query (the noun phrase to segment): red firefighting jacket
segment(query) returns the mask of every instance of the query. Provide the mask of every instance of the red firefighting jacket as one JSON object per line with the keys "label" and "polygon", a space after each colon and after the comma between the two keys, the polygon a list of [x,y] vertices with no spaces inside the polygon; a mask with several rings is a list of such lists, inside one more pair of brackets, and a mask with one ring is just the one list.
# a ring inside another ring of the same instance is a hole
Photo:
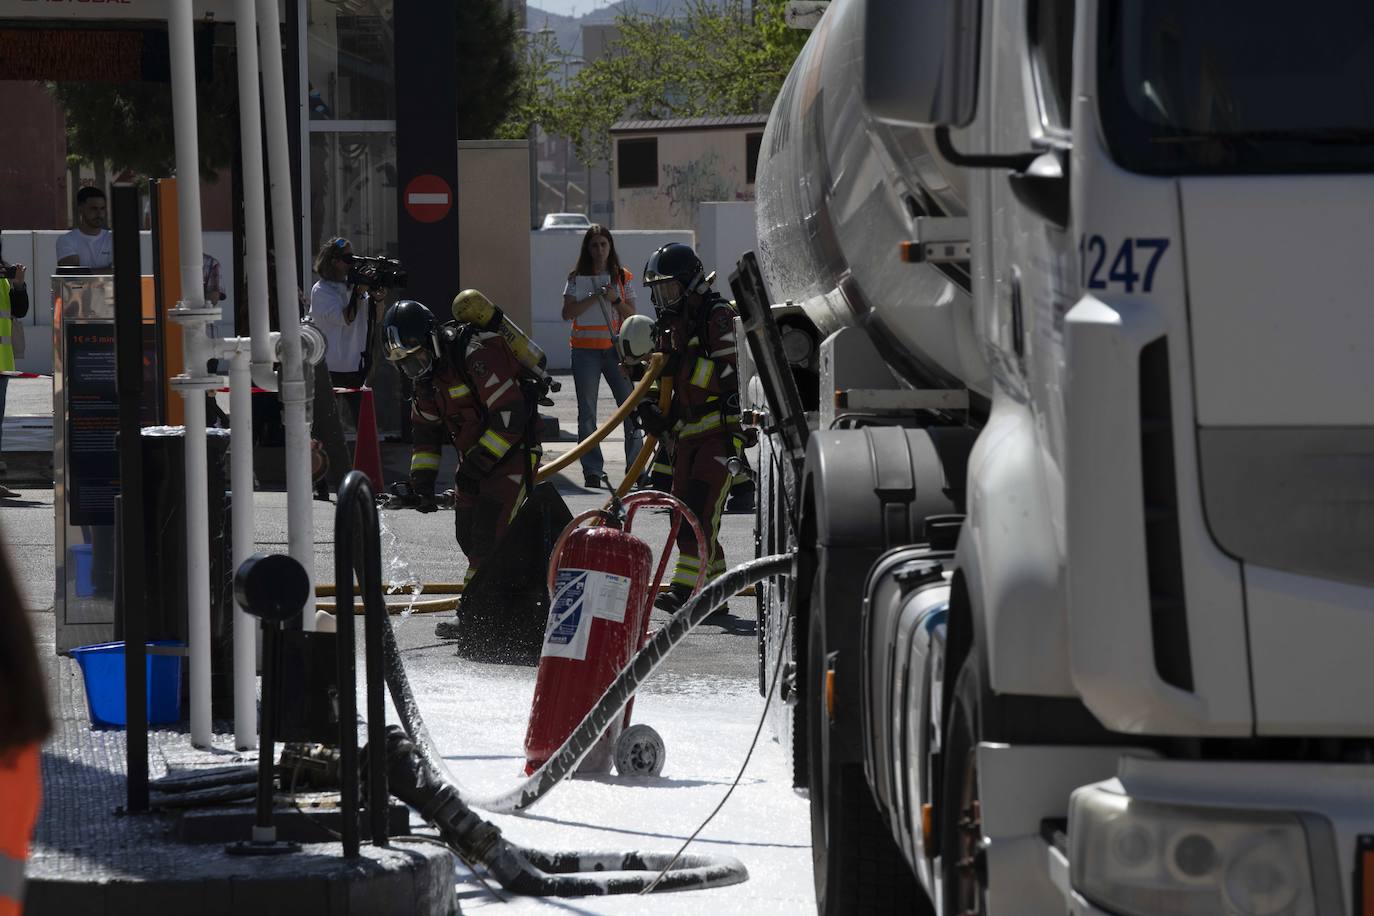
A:
{"label": "red firefighting jacket", "polygon": [[667,339],[661,342],[672,352],[679,354],[679,363],[673,378],[673,393],[670,417],[674,422],[674,435],[679,440],[711,435],[739,433],[739,409],[736,335],[734,322],[735,312],[726,300],[713,292],[707,294],[705,302],[677,317],[664,331]]}
{"label": "red firefighting jacket", "polygon": [[450,441],[459,451],[458,474],[482,480],[513,452],[523,452],[528,442],[538,440],[538,415],[521,384],[521,367],[503,338],[494,332],[445,333],[446,353],[430,374],[416,382],[412,413],[413,447],[411,463],[411,481],[422,492],[431,492],[437,475],[443,442]]}

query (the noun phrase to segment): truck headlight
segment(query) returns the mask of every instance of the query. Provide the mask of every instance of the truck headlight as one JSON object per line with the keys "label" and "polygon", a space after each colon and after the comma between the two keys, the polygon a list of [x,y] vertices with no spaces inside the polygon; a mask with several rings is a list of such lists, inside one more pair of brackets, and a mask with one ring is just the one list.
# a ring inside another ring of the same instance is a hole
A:
{"label": "truck headlight", "polygon": [[1306,833],[1299,817],[1281,814],[1253,814],[1222,809],[1165,805],[1132,800],[1097,787],[1076,792],[1070,805],[1071,876],[1074,887],[1098,906],[1128,916],[1179,914],[1186,916],[1317,916]]}

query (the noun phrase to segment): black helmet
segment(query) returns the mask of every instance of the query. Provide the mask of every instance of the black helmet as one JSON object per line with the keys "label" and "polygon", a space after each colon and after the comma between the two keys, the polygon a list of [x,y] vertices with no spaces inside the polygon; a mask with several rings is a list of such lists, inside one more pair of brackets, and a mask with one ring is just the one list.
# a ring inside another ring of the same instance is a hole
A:
{"label": "black helmet", "polygon": [[386,359],[411,379],[417,379],[428,373],[440,355],[435,337],[436,321],[430,310],[421,303],[414,300],[400,300],[386,311],[382,324],[382,338]]}
{"label": "black helmet", "polygon": [[[645,267],[643,283],[650,288],[652,298],[656,309],[660,315],[671,314],[679,309],[687,293],[700,292],[704,281],[704,272],[702,263],[692,247],[683,243],[674,242],[663,245],[651,255]],[[660,285],[675,280],[680,286],[681,292],[671,298],[657,289]]]}

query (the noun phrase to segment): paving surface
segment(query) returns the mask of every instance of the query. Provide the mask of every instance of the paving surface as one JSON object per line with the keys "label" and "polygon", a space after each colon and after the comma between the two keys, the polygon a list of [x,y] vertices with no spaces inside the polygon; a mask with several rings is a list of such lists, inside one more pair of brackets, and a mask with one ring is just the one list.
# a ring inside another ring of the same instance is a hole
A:
{"label": "paving surface", "polygon": [[[35,614],[33,618],[48,681],[49,701],[58,724],[41,757],[45,796],[29,862],[26,915],[39,916],[194,913],[198,916],[234,912],[313,914],[455,914],[454,867],[450,853],[431,844],[397,843],[390,850],[364,844],[360,860],[345,860],[337,843],[308,844],[295,855],[251,859],[227,855],[218,844],[185,845],[174,838],[175,821],[172,813],[123,814],[126,796],[125,731],[91,728],[82,678],[74,660],[54,654],[50,616]],[[158,729],[149,732],[150,775],[257,761],[256,753],[241,755],[228,750],[196,750],[182,730]],[[233,748],[233,735],[220,733],[214,736],[214,748]]]}
{"label": "paving surface", "polygon": [[[430,845],[399,845],[389,852],[364,845],[364,860],[345,864],[336,844],[308,845],[302,853],[279,860],[234,860],[214,846],[185,846],[173,841],[174,822],[166,815],[120,815],[125,798],[125,744],[123,731],[91,730],[80,673],[72,660],[55,655],[53,607],[53,492],[51,488],[51,385],[49,380],[13,380],[9,386],[2,455],[12,470],[0,482],[25,490],[14,500],[0,500],[0,530],[38,636],[58,728],[43,754],[45,802],[30,868],[28,914],[163,914],[237,912],[311,914],[315,913],[456,913],[453,864],[446,852]],[[461,581],[465,563],[454,545],[450,513],[384,512],[383,557],[387,578],[429,583]],[[704,627],[668,663],[689,683],[749,673],[756,662],[753,599],[737,598],[730,602],[731,616],[717,626]],[[153,778],[174,770],[254,761],[256,756],[235,754],[228,723],[218,723],[211,751],[194,750],[182,729],[150,733],[150,767]],[[255,493],[257,549],[284,553],[286,541],[285,493]],[[398,639],[407,655],[434,655],[437,664],[453,665],[452,650],[432,637],[435,614],[398,618]],[[313,503],[317,582],[333,582],[333,504]],[[564,390],[550,411],[563,431],[558,442],[545,443],[546,462],[571,447],[577,417],[571,377],[564,377]],[[605,495],[581,486],[581,469],[575,464],[554,480],[574,514],[602,503]],[[752,515],[726,517],[721,536],[730,562],[752,555]],[[624,476],[623,435],[618,428],[603,446],[606,470],[614,482]],[[14,470],[26,454],[49,463],[48,478],[18,479]],[[649,515],[635,527],[656,550],[666,534],[665,520]],[[603,385],[599,414],[608,416],[614,404]],[[408,459],[409,446],[393,446]]]}

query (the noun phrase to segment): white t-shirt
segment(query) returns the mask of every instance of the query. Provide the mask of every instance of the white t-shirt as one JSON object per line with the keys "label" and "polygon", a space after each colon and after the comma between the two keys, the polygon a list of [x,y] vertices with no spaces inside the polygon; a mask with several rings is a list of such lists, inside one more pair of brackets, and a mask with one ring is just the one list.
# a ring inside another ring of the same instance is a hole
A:
{"label": "white t-shirt", "polygon": [[59,261],[68,256],[77,255],[79,266],[97,268],[112,266],[112,237],[109,230],[103,229],[94,235],[88,235],[76,227],[58,237],[56,244],[56,256]]}
{"label": "white t-shirt", "polygon": [[362,369],[362,356],[368,345],[367,335],[369,302],[365,294],[360,295],[356,315],[352,323],[346,323],[344,313],[350,299],[351,287],[340,281],[318,280],[311,290],[309,316],[326,338],[326,365],[330,372],[356,372]]}

